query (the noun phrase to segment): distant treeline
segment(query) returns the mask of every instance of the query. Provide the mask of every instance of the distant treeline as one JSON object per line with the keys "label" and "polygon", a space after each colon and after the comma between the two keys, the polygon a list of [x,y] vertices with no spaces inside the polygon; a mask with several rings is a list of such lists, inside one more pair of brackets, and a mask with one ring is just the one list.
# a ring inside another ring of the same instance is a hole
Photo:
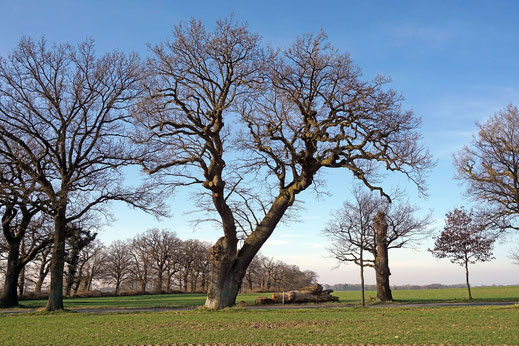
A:
{"label": "distant treeline", "polygon": [[[430,289],[435,289],[458,288],[462,288],[466,287],[465,284],[444,285],[442,284],[431,284],[427,285],[391,285],[391,290],[407,290]],[[325,284],[325,289],[332,289],[335,291],[361,291],[361,284],[341,284],[329,285]],[[378,286],[374,285],[365,285],[365,290],[376,290]]]}

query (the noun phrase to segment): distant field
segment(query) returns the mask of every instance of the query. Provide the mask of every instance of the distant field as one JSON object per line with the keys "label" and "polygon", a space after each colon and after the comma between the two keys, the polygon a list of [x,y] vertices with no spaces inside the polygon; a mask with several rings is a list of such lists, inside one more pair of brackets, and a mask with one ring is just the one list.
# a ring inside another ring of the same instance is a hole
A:
{"label": "distant field", "polygon": [[519,305],[511,306],[455,307],[423,307],[413,308],[399,307],[306,309],[286,310],[254,310],[235,308],[218,311],[196,310],[192,311],[110,314],[97,314],[62,312],[54,313],[0,314],[0,344],[104,344],[237,343],[305,343],[420,344],[519,344]]}
{"label": "distant field", "polygon": [[[78,298],[64,299],[65,308],[108,308],[125,307],[129,308],[134,307],[177,307],[196,306],[203,305],[205,301],[205,295],[201,294],[168,294],[164,295],[153,295],[85,298]],[[466,301],[467,297],[467,293],[466,289],[460,288],[450,289],[408,290],[393,291],[393,296],[397,303],[416,303]],[[473,288],[472,293],[475,300],[498,301],[512,300],[513,301],[519,301],[519,286],[511,286],[507,287],[477,287]],[[360,292],[356,291],[340,291],[332,293],[339,297],[341,302],[354,304],[360,302]],[[257,296],[270,296],[266,293],[258,294],[242,294],[238,296],[237,302],[244,301],[249,304],[253,304]],[[28,300],[21,302],[21,306],[29,308],[35,308],[44,306],[47,301],[41,300]],[[366,291],[367,302],[372,297],[376,297],[376,292],[372,291]]]}

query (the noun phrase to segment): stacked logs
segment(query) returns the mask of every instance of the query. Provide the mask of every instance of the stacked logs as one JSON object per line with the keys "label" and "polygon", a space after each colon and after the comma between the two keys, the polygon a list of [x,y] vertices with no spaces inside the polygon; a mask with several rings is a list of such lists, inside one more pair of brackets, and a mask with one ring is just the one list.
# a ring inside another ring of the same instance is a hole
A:
{"label": "stacked logs", "polygon": [[332,290],[323,290],[323,287],[319,284],[314,284],[314,285],[295,290],[282,293],[273,293],[272,298],[262,297],[256,297],[256,305],[274,304],[281,303],[289,304],[302,303],[310,303],[333,302],[338,302],[339,298],[330,294],[334,291]]}

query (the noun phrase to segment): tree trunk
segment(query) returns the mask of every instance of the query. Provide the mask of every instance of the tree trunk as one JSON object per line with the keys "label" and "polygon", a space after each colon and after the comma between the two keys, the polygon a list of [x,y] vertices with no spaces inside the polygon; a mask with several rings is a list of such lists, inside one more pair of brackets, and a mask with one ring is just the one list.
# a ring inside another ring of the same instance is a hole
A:
{"label": "tree trunk", "polygon": [[25,290],[24,292],[25,286],[25,265],[22,265],[20,262],[20,271],[18,277],[18,295],[19,297],[23,297]]}
{"label": "tree trunk", "polygon": [[[205,307],[212,309],[220,309],[235,305],[236,297],[241,287],[247,269],[252,260],[269,237],[289,206],[293,203],[294,196],[287,193],[278,197],[274,202],[264,218],[252,233],[246,238],[242,247],[237,253],[237,246],[238,240],[236,236],[236,231],[232,214],[229,208],[230,220],[226,220],[221,212],[224,228],[225,237],[221,237],[210,250],[210,258],[213,265],[213,274],[209,282],[208,292]],[[231,229],[226,231],[226,225]]]}
{"label": "tree trunk", "polygon": [[468,265],[468,261],[466,261],[465,264],[466,277],[466,281],[468,292],[468,299],[471,300],[472,300],[471,289],[469,281],[469,274]]}
{"label": "tree trunk", "polygon": [[386,216],[384,212],[379,211],[373,220],[376,231],[376,249],[375,268],[376,274],[377,296],[378,299],[383,302],[389,301],[393,301],[392,295],[389,283],[389,277],[391,274],[389,269],[388,260],[387,237],[387,231],[388,225],[385,219]]}
{"label": "tree trunk", "polygon": [[20,251],[20,243],[19,239],[13,238],[9,243],[8,258],[6,275],[5,276],[4,287],[1,299],[0,300],[0,308],[9,308],[18,306],[19,300],[18,291],[18,280],[21,268],[20,263],[19,255]]}
{"label": "tree trunk", "polygon": [[84,276],[83,271],[84,273],[84,266],[86,262],[82,262],[82,263],[79,268],[77,276],[77,279],[74,286],[74,294],[75,296],[78,292],[82,282],[86,279]]}
{"label": "tree trunk", "polygon": [[65,258],[66,223],[66,210],[63,206],[57,213],[54,219],[54,238],[51,262],[50,267],[51,278],[49,290],[49,296],[47,304],[45,308],[46,311],[62,310],[64,308],[63,303],[63,277]]}
{"label": "tree trunk", "polygon": [[37,296],[41,295],[41,291],[43,284],[44,281],[50,269],[48,261],[48,254],[49,254],[46,249],[45,252],[41,254],[42,260],[39,270],[39,272],[38,279],[35,286],[34,292]]}
{"label": "tree trunk", "polygon": [[120,287],[120,281],[118,280],[116,281],[115,290],[115,295],[119,295]]}
{"label": "tree trunk", "polygon": [[364,266],[365,265],[361,264],[360,269],[361,287],[361,305],[364,306],[365,306],[365,291],[364,274]]}
{"label": "tree trunk", "polygon": [[[361,305],[364,306],[365,306],[365,291],[364,272],[364,267],[363,252],[363,248],[361,245],[360,250],[360,270],[361,290]],[[363,238],[361,233],[361,243],[363,246]]]}
{"label": "tree trunk", "polygon": [[225,239],[225,237],[221,237],[211,249],[210,253],[210,257],[213,264],[214,271],[211,279],[209,285],[205,306],[210,309],[221,309],[227,307],[234,306],[245,272],[243,269],[240,276],[240,270],[236,271],[235,264],[237,264],[235,258],[235,253],[237,244],[237,240],[228,244]]}

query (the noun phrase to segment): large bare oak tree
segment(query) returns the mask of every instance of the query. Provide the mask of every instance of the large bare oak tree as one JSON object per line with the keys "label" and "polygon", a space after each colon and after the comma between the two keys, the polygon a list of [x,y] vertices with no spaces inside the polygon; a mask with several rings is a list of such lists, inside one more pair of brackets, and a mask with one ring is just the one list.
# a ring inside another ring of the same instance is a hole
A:
{"label": "large bare oak tree", "polygon": [[[248,266],[289,208],[294,204],[297,194],[312,186],[321,168],[344,168],[370,188],[387,196],[371,175],[379,168],[402,172],[424,190],[423,173],[431,164],[430,156],[420,143],[420,137],[416,130],[419,122],[412,112],[401,110],[402,96],[385,87],[387,79],[379,77],[372,81],[362,81],[359,70],[345,54],[341,54],[330,47],[324,34],[303,36],[285,51],[264,53],[260,46],[258,36],[249,32],[246,26],[229,19],[218,22],[214,31],[210,32],[198,21],[175,27],[172,41],[155,47],[153,58],[148,62],[150,78],[147,85],[149,95],[142,103],[135,117],[141,124],[139,137],[149,150],[141,162],[147,172],[171,177],[174,185],[200,185],[209,194],[224,234],[211,249],[211,259],[214,270],[209,287],[205,307],[218,309],[233,305]],[[240,197],[241,186],[252,179],[253,185],[265,185],[273,196],[269,201],[259,203],[259,212],[250,217],[239,216],[233,206],[236,201],[242,199],[242,210],[254,210],[245,204],[249,201]],[[250,221],[250,229],[239,242],[240,225],[237,220]]]}
{"label": "large bare oak tree", "polygon": [[145,188],[138,191],[124,187],[121,168],[128,164],[132,153],[125,123],[128,117],[128,109],[139,92],[138,82],[141,77],[141,64],[136,56],[113,52],[100,57],[95,56],[93,41],[86,41],[76,46],[65,44],[49,47],[43,38],[39,41],[23,38],[9,56],[0,60],[0,157],[18,167],[35,182],[35,193],[43,194],[47,201],[40,204],[40,209],[54,220],[54,235],[50,274],[51,280],[47,310],[63,309],[63,276],[67,225],[92,212],[103,212],[105,203],[112,200],[122,200],[150,211],[154,204]]}

